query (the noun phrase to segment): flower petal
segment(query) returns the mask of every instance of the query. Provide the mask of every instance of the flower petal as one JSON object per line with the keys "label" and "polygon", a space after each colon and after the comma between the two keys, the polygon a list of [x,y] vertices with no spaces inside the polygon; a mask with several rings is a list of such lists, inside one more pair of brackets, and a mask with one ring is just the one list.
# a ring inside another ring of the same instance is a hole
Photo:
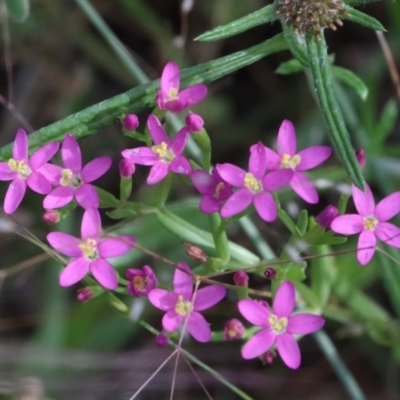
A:
{"label": "flower petal", "polygon": [[7,214],[11,214],[16,211],[22,200],[25,194],[26,190],[26,180],[16,177],[10,184],[5,196],[4,205],[4,212]]}
{"label": "flower petal", "polygon": [[81,172],[82,164],[81,151],[78,143],[74,136],[68,133],[65,137],[62,144],[61,151],[62,159],[65,167],[69,169],[75,173]]}
{"label": "flower petal", "polygon": [[247,208],[251,203],[253,198],[253,194],[246,188],[242,188],[244,189],[240,189],[228,198],[226,202],[221,209],[221,216],[224,218],[228,218],[241,212]]}
{"label": "flower petal", "polygon": [[15,171],[12,171],[9,166],[7,162],[0,162],[0,181],[6,181],[13,180],[19,174]]}
{"label": "flower petal", "polygon": [[391,246],[398,248],[400,248],[400,229],[396,226],[390,223],[386,222],[380,222],[376,228],[374,232],[377,237],[382,241]]}
{"label": "flower petal", "polygon": [[287,120],[284,120],[281,125],[279,129],[277,141],[277,146],[278,154],[281,156],[285,154],[288,154],[293,157],[296,153],[297,141],[294,127],[291,121]]}
{"label": "flower petal", "polygon": [[270,172],[264,177],[262,181],[264,190],[273,191],[278,189],[288,184],[292,180],[294,173],[291,169],[282,169],[280,170],[275,170]]}
{"label": "flower petal", "polygon": [[366,185],[365,193],[359,189],[353,184],[352,187],[353,200],[356,208],[358,212],[361,216],[368,216],[374,214],[375,205],[373,196],[371,191],[368,185]]}
{"label": "flower petal", "polygon": [[156,289],[151,290],[148,295],[148,298],[151,304],[157,308],[158,308],[164,311],[173,310],[175,307],[178,299],[176,294],[168,292],[167,290],[163,289],[156,288]]}
{"label": "flower petal", "polygon": [[197,84],[192,86],[191,86],[182,90],[178,95],[179,100],[182,104],[182,109],[184,108],[188,108],[195,104],[199,103],[201,101],[206,97],[207,93],[207,88],[205,85],[201,84]]}
{"label": "flower petal", "polygon": [[46,163],[36,171],[39,172],[52,184],[50,185],[56,186],[60,185],[61,174],[63,169],[60,166],[48,163]]}
{"label": "flower petal", "polygon": [[59,148],[59,143],[55,142],[53,142],[45,145],[40,148],[33,153],[29,160],[29,165],[31,166],[32,170],[36,170],[41,167],[46,163],[55,155]]}
{"label": "flower petal", "polygon": [[226,293],[226,288],[222,286],[218,285],[212,285],[199,289],[195,295],[193,306],[195,311],[201,311],[209,308],[213,306],[219,302],[225,297]]}
{"label": "flower petal", "polygon": [[295,304],[295,288],[292,282],[284,281],[280,286],[277,291],[273,303],[273,309],[278,318],[284,317],[288,318],[293,311]]}
{"label": "flower petal", "polygon": [[94,208],[88,208],[84,213],[82,220],[81,227],[81,236],[83,240],[90,238],[99,240],[101,231],[101,220],[100,215],[98,209]]}
{"label": "flower petal", "polygon": [[116,257],[124,254],[130,251],[133,247],[136,241],[133,237],[129,236],[120,236],[118,237],[107,238],[101,241],[98,246],[99,255],[103,258]]}
{"label": "flower petal", "polygon": [[130,160],[136,164],[143,165],[153,165],[160,160],[159,155],[153,152],[151,148],[147,147],[137,147],[139,148],[127,149],[122,151],[121,153],[123,157]]}
{"label": "flower petal", "polygon": [[281,156],[279,156],[276,152],[269,148],[265,146],[266,160],[266,166],[267,170],[275,170],[280,168],[281,160]]}
{"label": "flower petal", "polygon": [[319,199],[317,192],[310,179],[306,175],[301,172],[295,172],[290,184],[293,190],[305,201],[311,204],[317,204]]}
{"label": "flower petal", "polygon": [[24,129],[18,129],[17,132],[13,147],[13,159],[18,160],[27,160],[28,156],[28,137]]}
{"label": "flower petal", "polygon": [[81,244],[81,240],[68,234],[61,232],[52,232],[47,235],[47,239],[51,246],[59,252],[67,256],[72,257],[82,257],[82,251],[79,246]]}
{"label": "flower petal", "polygon": [[279,354],[284,362],[288,367],[292,369],[296,369],[300,366],[301,360],[301,356],[299,347],[297,342],[290,334],[284,333],[285,334],[278,335],[276,339],[276,344]]}
{"label": "flower petal", "polygon": [[154,115],[152,114],[148,117],[147,124],[150,135],[155,145],[159,145],[163,142],[170,146],[171,142],[167,134],[158,118]]}
{"label": "flower petal", "polygon": [[222,204],[223,203],[214,197],[215,196],[209,195],[204,195],[200,201],[199,206],[200,211],[207,214],[216,212],[220,211]]}
{"label": "flower petal", "polygon": [[150,172],[146,182],[149,185],[153,185],[159,182],[166,177],[168,173],[170,168],[169,164],[166,163],[162,161],[158,161],[151,167]]}
{"label": "flower petal", "polygon": [[163,95],[168,98],[170,89],[174,89],[179,90],[180,82],[180,72],[178,64],[170,60],[165,66],[162,73],[160,83],[160,87]]}
{"label": "flower petal", "polygon": [[104,157],[100,157],[93,160],[84,166],[82,170],[81,175],[83,182],[88,183],[94,181],[107,172],[111,166],[113,160],[109,157],[105,156]]}
{"label": "flower petal", "polygon": [[118,287],[118,276],[115,270],[112,266],[107,260],[100,258],[90,263],[90,269],[92,273],[95,278],[103,287],[107,289],[114,290]]}
{"label": "flower petal", "polygon": [[29,186],[31,190],[40,194],[47,194],[52,191],[51,190],[52,188],[50,182],[40,173],[41,172],[35,171],[31,173],[31,174],[26,180],[27,185]]}
{"label": "flower petal", "polygon": [[376,239],[374,232],[367,230],[363,230],[360,235],[358,240],[357,251],[357,259],[361,265],[366,265],[370,261],[373,256],[375,251]]}
{"label": "flower petal", "polygon": [[330,156],[332,151],[329,146],[312,146],[297,153],[301,158],[300,162],[295,169],[298,171],[302,171],[311,169],[317,166],[327,160]]}
{"label": "flower petal", "polygon": [[361,232],[364,228],[363,221],[363,217],[357,214],[345,214],[334,219],[332,222],[330,227],[334,232],[346,235],[350,235],[355,234]]}
{"label": "flower petal", "polygon": [[264,327],[269,327],[268,321],[268,317],[270,314],[270,310],[259,302],[249,299],[243,299],[238,302],[238,307],[239,311],[246,320],[253,324],[257,326]]}
{"label": "flower petal", "polygon": [[189,132],[187,127],[182,127],[184,128],[180,129],[174,138],[170,146],[170,150],[177,156],[181,154],[185,148],[187,142],[189,137]]}
{"label": "flower petal", "polygon": [[171,161],[170,166],[170,170],[175,173],[189,175],[192,171],[190,163],[185,157],[181,156],[177,156]]}
{"label": "flower petal", "polygon": [[168,332],[173,332],[177,330],[180,326],[183,321],[183,317],[177,314],[176,314],[174,310],[170,310],[163,316],[162,321],[162,325],[164,330]]}
{"label": "flower petal", "polygon": [[262,180],[265,174],[267,164],[266,153],[264,145],[260,141],[259,143],[250,147],[249,171],[258,180]]}
{"label": "flower petal", "polygon": [[69,187],[60,186],[56,188],[45,197],[43,201],[43,207],[46,209],[56,209],[64,206],[69,203],[73,198],[74,193],[73,188]]}
{"label": "flower petal", "polygon": [[224,164],[218,164],[216,165],[217,171],[222,179],[228,183],[234,186],[239,187],[243,187],[244,185],[244,179],[247,172],[240,168],[232,164],[226,163]]}
{"label": "flower petal", "polygon": [[193,170],[190,176],[192,182],[196,189],[202,194],[206,194],[213,195],[216,187],[216,182],[213,176],[209,173],[205,171],[200,169]]}
{"label": "flower petal", "polygon": [[195,311],[192,311],[188,319],[187,328],[189,332],[195,340],[202,343],[211,341],[211,330],[209,325],[203,316],[199,313]]}
{"label": "flower petal", "polygon": [[380,201],[377,205],[374,212],[375,217],[380,221],[386,221],[390,219],[400,212],[400,191],[393,193]]}
{"label": "flower petal", "polygon": [[267,222],[273,222],[277,217],[277,207],[275,202],[272,196],[269,192],[261,192],[254,195],[253,200],[254,205],[257,212],[262,219]]}
{"label": "flower petal", "polygon": [[303,334],[301,335],[312,333],[318,330],[323,326],[325,322],[323,318],[317,315],[311,314],[307,314],[302,314],[292,315],[289,319],[287,327],[287,332],[290,334]]}
{"label": "flower petal", "polygon": [[[193,291],[193,279],[190,273],[190,269],[188,265],[183,262],[177,263],[181,269],[176,268],[174,274],[173,281],[174,293],[178,295],[183,295],[185,300],[191,300]],[[189,271],[187,273],[182,270]]]}
{"label": "flower petal", "polygon": [[261,355],[271,348],[271,347],[275,342],[276,336],[272,330],[268,328],[263,329],[255,334],[253,336],[244,346],[241,351],[243,359],[249,359],[257,357]]}
{"label": "flower petal", "polygon": [[89,270],[89,266],[90,262],[83,257],[79,257],[68,264],[61,273],[59,279],[59,284],[64,287],[73,285],[78,282],[85,277]]}
{"label": "flower petal", "polygon": [[77,202],[81,207],[85,209],[92,208],[97,208],[99,205],[99,197],[97,192],[93,185],[85,183],[83,183],[80,187],[75,190],[75,197]]}

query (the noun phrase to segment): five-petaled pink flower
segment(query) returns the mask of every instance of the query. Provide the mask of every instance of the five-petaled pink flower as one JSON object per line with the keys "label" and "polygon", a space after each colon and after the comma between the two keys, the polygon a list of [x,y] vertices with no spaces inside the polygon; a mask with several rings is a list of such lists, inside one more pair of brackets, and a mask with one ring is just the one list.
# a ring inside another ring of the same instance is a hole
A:
{"label": "five-petaled pink flower", "polygon": [[357,249],[357,259],[361,265],[366,265],[374,255],[376,242],[376,237],[392,247],[400,248],[400,229],[387,221],[400,212],[400,191],[393,193],[382,200],[375,206],[373,195],[368,185],[366,185],[365,193],[352,184],[352,191],[354,203],[359,214],[348,214],[340,216],[334,219],[331,224],[331,228],[334,232],[342,234],[349,235],[360,233]]}
{"label": "five-petaled pink flower", "polygon": [[253,202],[256,210],[261,218],[265,221],[270,222],[275,220],[277,216],[277,207],[270,191],[276,190],[289,183],[292,177],[292,171],[285,169],[272,171],[265,175],[267,164],[265,148],[261,142],[250,147],[249,173],[233,164],[218,164],[216,167],[219,174],[223,180],[240,189],[227,199],[221,210],[221,217],[228,218],[239,213],[247,208]]}
{"label": "five-petaled pink flower", "polygon": [[272,310],[258,302],[250,299],[239,300],[238,306],[240,313],[251,323],[262,328],[245,344],[242,350],[242,354],[243,358],[248,359],[254,358],[261,355],[267,351],[275,344],[280,355],[285,364],[290,368],[295,369],[299,367],[301,360],[300,350],[297,342],[292,335],[302,335],[311,333],[320,329],[324,323],[324,318],[313,314],[300,314],[292,315],[295,304],[295,289],[293,284],[288,281],[284,281],[277,291],[274,300]]}
{"label": "five-petaled pink flower", "polygon": [[181,155],[186,145],[189,135],[187,127],[183,127],[176,135],[173,140],[170,139],[156,116],[150,115],[147,123],[150,135],[154,143],[153,147],[140,147],[132,149],[126,149],[121,152],[123,157],[132,161],[136,164],[143,165],[152,165],[149,175],[146,182],[150,185],[155,184],[162,180],[170,171],[180,174],[191,174],[191,167],[189,161]]}
{"label": "five-petaled pink flower", "polygon": [[23,129],[18,129],[13,147],[13,157],[6,162],[0,162],[0,180],[5,181],[12,181],[7,191],[4,202],[4,213],[11,214],[17,209],[21,202],[28,186],[34,191],[41,194],[48,194],[51,190],[51,185],[49,181],[42,172],[43,166],[52,158],[59,148],[59,144],[54,142],[45,145],[36,151],[28,159],[28,137],[26,133]]}
{"label": "five-petaled pink flower", "polygon": [[180,82],[180,71],[178,65],[174,62],[168,62],[164,67],[161,78],[160,89],[157,94],[157,101],[158,107],[162,110],[168,110],[173,113],[179,113],[184,109],[189,107],[203,100],[207,93],[207,87],[202,84],[197,84],[189,87],[179,92]]}
{"label": "five-petaled pink flower", "polygon": [[110,167],[112,162],[110,157],[105,156],[97,158],[91,161],[82,168],[82,160],[80,148],[76,139],[71,134],[67,134],[63,141],[61,149],[61,154],[64,165],[64,168],[54,165],[47,164],[47,175],[50,179],[52,184],[57,187],[44,198],[43,205],[44,209],[54,209],[62,207],[71,202],[74,197],[79,205],[86,209],[92,207],[97,208],[99,205],[99,198],[95,188],[90,183],[102,176]]}
{"label": "five-petaled pink flower", "polygon": [[60,276],[59,282],[61,286],[69,286],[74,284],[83,279],[90,270],[94,277],[104,288],[112,290],[116,289],[118,285],[118,277],[116,272],[107,259],[107,258],[116,257],[124,254],[131,250],[136,241],[132,236],[124,236],[112,237],[101,239],[101,221],[99,211],[94,208],[88,208],[84,213],[81,226],[81,239],[62,232],[53,232],[47,235],[47,239],[51,246],[64,255],[75,258],[64,268]]}
{"label": "five-petaled pink flower", "polygon": [[327,146],[313,146],[303,150],[296,152],[297,142],[295,130],[293,125],[289,120],[284,120],[280,127],[277,140],[277,153],[266,147],[267,159],[267,169],[273,170],[286,169],[293,171],[293,176],[290,182],[292,189],[304,200],[309,203],[317,203],[319,198],[316,190],[309,178],[302,172],[317,166],[329,158],[331,152],[331,148]]}
{"label": "five-petaled pink flower", "polygon": [[203,196],[199,205],[200,210],[204,213],[212,213],[220,211],[221,208],[225,202],[233,193],[232,186],[223,180],[220,176],[216,168],[214,168],[210,174],[203,170],[198,169],[193,171],[192,172],[190,177],[194,186]]}
{"label": "five-petaled pink flower", "polygon": [[211,285],[200,289],[195,293],[193,293],[193,281],[190,272],[189,266],[185,263],[179,263],[180,269],[176,269],[173,278],[173,293],[158,288],[151,291],[148,296],[150,302],[156,307],[166,312],[162,320],[163,329],[168,332],[175,332],[187,319],[187,328],[190,334],[199,342],[207,342],[211,340],[211,331],[209,325],[200,312],[211,307],[223,299],[226,293],[226,289],[222,286],[216,285]]}

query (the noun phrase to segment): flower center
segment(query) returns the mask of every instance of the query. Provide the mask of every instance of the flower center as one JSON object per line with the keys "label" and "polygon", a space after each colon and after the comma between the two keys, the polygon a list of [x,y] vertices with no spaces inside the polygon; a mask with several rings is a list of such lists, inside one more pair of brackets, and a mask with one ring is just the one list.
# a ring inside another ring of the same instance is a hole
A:
{"label": "flower center", "polygon": [[31,175],[32,171],[28,164],[23,160],[16,160],[12,158],[8,160],[8,165],[11,171],[14,171],[18,173],[20,178],[25,179]]}
{"label": "flower center", "polygon": [[82,242],[79,246],[83,253],[84,257],[85,257],[89,260],[92,261],[98,258],[98,256],[97,243],[95,239],[89,238],[85,240],[87,241]]}
{"label": "flower center", "polygon": [[61,175],[60,184],[63,186],[67,186],[71,187],[75,189],[79,187],[82,183],[82,179],[80,175],[81,174],[75,174],[69,169],[63,169],[61,173]]}
{"label": "flower center", "polygon": [[263,188],[261,182],[256,179],[253,174],[249,173],[246,173],[244,180],[244,185],[254,193],[260,192]]}
{"label": "flower center", "polygon": [[363,218],[363,224],[365,229],[370,231],[374,231],[379,222],[373,215],[371,215]]}
{"label": "flower center", "polygon": [[140,276],[137,275],[133,278],[132,283],[136,291],[140,292],[144,291],[145,288],[148,280],[148,278],[144,278]]}
{"label": "flower center", "polygon": [[156,145],[152,146],[152,151],[157,154],[159,155],[160,159],[168,163],[170,163],[175,157],[174,153],[170,150],[169,151],[167,143],[163,142],[158,145]]}
{"label": "flower center", "polygon": [[168,101],[171,101],[178,100],[178,89],[174,88],[170,88],[168,93],[169,97],[168,96]]}
{"label": "flower center", "polygon": [[223,182],[219,182],[221,183],[218,183],[215,189],[213,196],[214,198],[219,199],[220,195],[221,195],[221,191],[225,188],[225,184]]}
{"label": "flower center", "polygon": [[268,323],[275,333],[280,334],[285,332],[288,324],[288,320],[286,317],[278,318],[276,315],[272,314],[268,317]]}
{"label": "flower center", "polygon": [[178,315],[185,316],[192,310],[192,303],[189,301],[184,300],[183,296],[179,294],[178,299],[178,300],[175,307],[175,311]]}
{"label": "flower center", "polygon": [[292,157],[288,154],[284,154],[282,157],[280,167],[282,169],[290,169],[294,170],[301,161],[301,156],[297,155],[295,155]]}

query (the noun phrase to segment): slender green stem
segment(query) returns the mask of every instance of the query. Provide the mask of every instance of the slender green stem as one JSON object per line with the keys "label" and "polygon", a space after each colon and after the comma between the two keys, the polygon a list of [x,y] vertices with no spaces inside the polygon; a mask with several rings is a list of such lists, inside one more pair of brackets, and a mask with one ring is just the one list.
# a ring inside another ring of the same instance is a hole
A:
{"label": "slender green stem", "polygon": [[209,214],[209,222],[216,250],[217,250],[219,257],[223,260],[224,264],[228,262],[230,258],[229,243],[227,235],[225,229],[219,229],[222,221],[220,216],[218,213]]}

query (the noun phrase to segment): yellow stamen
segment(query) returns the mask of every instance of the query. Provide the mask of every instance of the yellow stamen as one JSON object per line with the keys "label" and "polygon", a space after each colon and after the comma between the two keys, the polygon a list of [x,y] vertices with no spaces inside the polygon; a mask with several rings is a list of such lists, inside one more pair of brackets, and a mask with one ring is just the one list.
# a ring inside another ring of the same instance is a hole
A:
{"label": "yellow stamen", "polygon": [[220,193],[220,191],[224,189],[225,188],[225,184],[222,182],[218,183],[218,184],[215,189],[214,194],[213,196],[217,199],[219,199]]}
{"label": "yellow stamen", "polygon": [[152,151],[157,154],[158,154],[161,159],[166,162],[169,163],[173,160],[175,156],[172,151],[169,150],[168,147],[167,143],[163,142],[158,145],[156,145],[152,146]]}
{"label": "yellow stamen", "polygon": [[290,169],[294,170],[301,161],[301,156],[297,155],[294,155],[292,158],[289,154],[285,154],[282,156],[280,168],[283,169]]}
{"label": "yellow stamen", "polygon": [[169,98],[168,101],[178,100],[178,89],[174,88],[170,88],[168,94],[169,94]]}
{"label": "yellow stamen", "polygon": [[286,328],[288,324],[288,320],[286,317],[278,318],[276,315],[272,314],[268,317],[268,324],[269,322],[271,328],[276,332],[274,333],[282,333],[286,331]]}
{"label": "yellow stamen", "polygon": [[262,186],[260,182],[255,178],[253,174],[249,173],[246,173],[244,180],[244,185],[253,192],[259,192],[262,190]]}
{"label": "yellow stamen", "polygon": [[365,230],[366,229],[370,231],[374,231],[379,222],[373,215],[365,217],[364,216],[363,222]]}
{"label": "yellow stamen", "polygon": [[135,289],[135,290],[139,291],[143,291],[145,289],[146,281],[147,280],[140,276],[135,276],[132,282]]}
{"label": "yellow stamen", "polygon": [[95,239],[89,238],[84,242],[82,242],[79,246],[82,251],[84,256],[88,259],[93,261],[94,260],[98,258],[97,243]]}
{"label": "yellow stamen", "polygon": [[11,170],[17,172],[21,178],[25,179],[25,178],[29,177],[32,172],[31,168],[29,166],[25,161],[21,160],[16,160],[12,158],[8,160],[8,165]]}
{"label": "yellow stamen", "polygon": [[75,174],[69,169],[62,169],[60,183],[63,186],[69,186],[73,188],[78,188],[82,183],[82,179],[79,175]]}
{"label": "yellow stamen", "polygon": [[192,308],[192,304],[190,301],[186,301],[184,300],[182,295],[179,295],[178,298],[178,302],[177,302],[175,307],[175,311],[178,315],[185,316],[190,312]]}

